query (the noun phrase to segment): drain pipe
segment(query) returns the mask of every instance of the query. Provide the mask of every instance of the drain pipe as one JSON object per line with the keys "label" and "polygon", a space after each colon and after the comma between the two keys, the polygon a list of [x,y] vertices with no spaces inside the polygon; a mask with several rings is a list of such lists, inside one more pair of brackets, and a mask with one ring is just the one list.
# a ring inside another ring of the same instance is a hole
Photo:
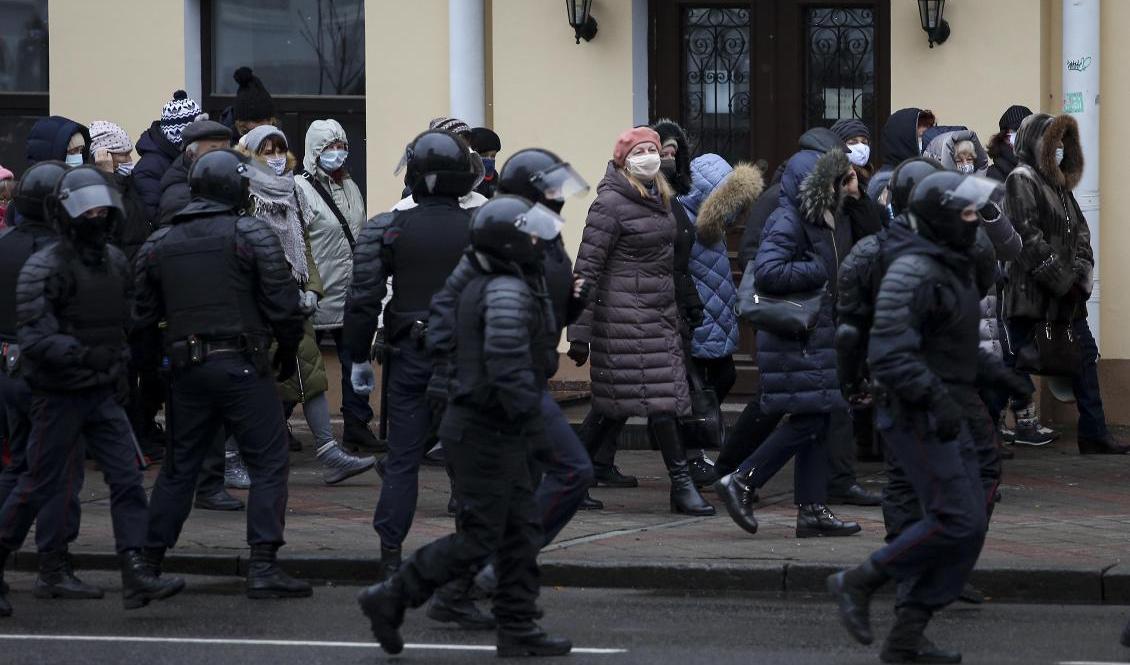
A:
{"label": "drain pipe", "polygon": [[449,0],[449,74],[451,114],[473,127],[485,125],[485,19],[484,0]]}

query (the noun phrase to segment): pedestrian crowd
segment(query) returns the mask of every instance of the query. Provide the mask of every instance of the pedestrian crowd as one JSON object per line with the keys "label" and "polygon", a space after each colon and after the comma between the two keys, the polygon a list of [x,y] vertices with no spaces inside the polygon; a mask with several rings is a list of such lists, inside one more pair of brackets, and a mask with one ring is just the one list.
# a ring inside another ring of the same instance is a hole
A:
{"label": "pedestrian crowd", "polygon": [[[0,168],[0,388],[4,465],[0,477],[0,570],[36,523],[37,597],[101,598],[103,590],[76,578],[67,549],[78,536],[85,459],[94,458],[108,481],[126,610],[171,597],[186,584],[160,570],[192,509],[247,511],[250,598],[305,597],[312,587],[280,570],[276,555],[284,540],[289,453],[301,449],[286,422],[300,406],[327,486],[375,469],[383,479],[372,522],[380,545],[379,581],[357,599],[383,649],[397,653],[405,609],[426,604],[429,618],[498,632],[499,655],[560,655],[571,645],[539,628],[537,556],[579,510],[603,510],[599,489],[638,486],[614,459],[628,418],[642,418],[669,474],[672,513],[715,515],[708,488],[742,530],[756,535],[758,490],[792,460],[798,538],[851,536],[862,530],[829,506],[882,506],[887,543],[859,566],[828,578],[846,630],[870,645],[869,598],[890,579],[897,582],[896,621],[880,653],[884,662],[960,662],[960,654],[934,646],[923,634],[933,614],[959,598],[977,599],[967,580],[981,551],[1012,446],[1050,444],[1058,435],[1038,419],[1032,374],[1072,387],[1079,412],[1080,454],[1126,454],[1106,424],[1087,309],[1094,263],[1087,222],[1074,196],[1085,162],[1076,121],[1010,106],[987,145],[965,125],[942,126],[928,109],[899,109],[884,123],[879,157],[866,124],[850,118],[804,132],[793,155],[773,172],[706,153],[671,119],[626,129],[611,145],[574,261],[561,238],[565,202],[590,191],[587,180],[554,151],[535,147],[504,154],[500,135],[450,117],[435,117],[403,150],[403,198],[367,221],[361,189],[350,175],[350,138],[336,119],[314,120],[301,138],[284,134],[264,83],[246,66],[234,72],[239,93],[218,122],[179,89],[137,141],[113,121],[44,117],[31,129],[24,168]],[[456,531],[406,556],[400,551],[415,518],[420,465],[429,459],[446,466]],[[590,368],[592,409],[576,433],[549,391],[563,334],[569,361]],[[734,389],[744,321],[755,334],[760,386],[729,428],[719,407]],[[882,449],[888,482],[878,494],[857,482],[853,462],[859,445]],[[342,438],[333,430],[323,346],[332,343],[341,372]],[[381,366],[381,437],[374,432],[375,363]],[[140,471],[153,463],[162,469],[148,498]],[[13,613],[0,578],[0,617]],[[493,598],[493,616],[475,604],[484,594]],[[226,490],[249,489],[246,505]]]}

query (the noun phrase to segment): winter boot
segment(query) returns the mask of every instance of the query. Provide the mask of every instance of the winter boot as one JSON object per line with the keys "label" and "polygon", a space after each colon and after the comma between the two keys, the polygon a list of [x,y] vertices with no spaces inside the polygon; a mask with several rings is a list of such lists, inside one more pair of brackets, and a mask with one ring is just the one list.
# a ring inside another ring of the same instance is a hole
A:
{"label": "winter boot", "polygon": [[704,488],[712,486],[718,479],[713,462],[706,456],[705,452],[700,450],[698,455],[688,461],[688,470],[692,480],[696,488]]}
{"label": "winter boot", "polygon": [[986,599],[983,593],[967,581],[960,593],[958,599],[963,602],[976,605],[983,604]]}
{"label": "winter boot", "polygon": [[434,593],[425,614],[433,620],[445,623],[453,623],[466,630],[494,630],[497,625],[494,618],[480,610],[469,594],[474,578],[465,578],[452,581]]}
{"label": "winter boot", "polygon": [[1130,622],[1128,622],[1123,631],[1120,640],[1122,646],[1130,648]]}
{"label": "winter boot", "polygon": [[831,575],[827,579],[826,586],[837,605],[841,622],[850,635],[863,645],[870,645],[873,641],[873,634],[871,629],[869,608],[871,596],[891,578],[876,566],[869,558],[860,566]]}
{"label": "winter boot", "polygon": [[177,594],[185,588],[184,578],[174,577],[158,577],[140,549],[126,550],[121,556],[122,562],[123,608],[127,610],[138,609],[147,605],[154,600],[162,600]]}
{"label": "winter boot", "polygon": [[1077,443],[1080,455],[1105,454],[1126,454],[1130,451],[1130,447],[1114,438],[1111,434],[1107,433],[1105,436],[1094,439],[1082,437],[1078,437]]}
{"label": "winter boot", "polygon": [[841,520],[834,515],[826,505],[820,504],[808,504],[798,506],[796,537],[803,538],[825,536],[831,537],[848,536],[861,532],[860,524],[853,522],[848,522]]}
{"label": "winter boot", "polygon": [[594,486],[614,488],[634,488],[639,486],[638,477],[623,474],[617,465],[608,465],[594,464]]}
{"label": "winter boot", "polygon": [[345,414],[343,420],[344,424],[343,431],[343,444],[351,450],[355,451],[363,451],[369,453],[383,453],[388,451],[387,443],[377,438],[368,423]]}
{"label": "winter boot", "polygon": [[925,637],[924,630],[932,615],[931,611],[924,608],[912,606],[905,606],[897,609],[895,623],[883,646],[879,659],[885,663],[910,663],[955,664],[962,662],[962,656],[958,652],[942,650],[937,647]]}
{"label": "winter boot", "polygon": [[1014,445],[1037,446],[1043,446],[1052,443],[1055,439],[1054,432],[1041,427],[1036,412],[1035,405],[1030,405],[1025,408],[1015,412],[1016,422],[1013,439]]}
{"label": "winter boot", "polygon": [[403,622],[407,604],[401,580],[397,575],[385,581],[371,586],[361,591],[356,598],[362,611],[370,620],[372,633],[384,651],[389,654],[398,654],[404,649],[404,641],[398,630]]}
{"label": "winter boot", "polygon": [[578,505],[578,510],[603,510],[605,506],[603,502],[592,497],[590,493],[586,490],[579,506]]}
{"label": "winter boot", "polygon": [[316,455],[318,460],[323,465],[323,482],[328,485],[333,485],[365,472],[375,465],[375,458],[371,456],[367,457],[356,457],[343,450],[337,442],[332,440],[318,447]]}
{"label": "winter boot", "polygon": [[245,490],[251,488],[251,480],[245,465],[238,450],[225,451],[224,487],[230,489],[238,489]]}
{"label": "winter boot", "polygon": [[9,587],[4,580],[4,570],[9,554],[8,550],[0,548],[0,618],[9,617],[12,615],[13,609],[7,598]]}
{"label": "winter boot", "polygon": [[753,506],[756,501],[756,490],[751,483],[752,472],[742,475],[738,471],[721,478],[713,485],[717,494],[722,500],[730,516],[739,527],[751,534],[756,534],[758,527],[758,523],[753,513]]}
{"label": "winter boot", "polygon": [[498,631],[497,650],[497,657],[543,657],[562,656],[570,653],[572,649],[572,643],[569,639],[551,637],[539,626],[532,621],[527,623],[511,626],[500,626]]}
{"label": "winter boot", "polygon": [[677,425],[674,419],[664,419],[649,424],[653,439],[658,445],[671,480],[670,507],[672,512],[697,516],[715,515],[715,509],[701,495],[690,478],[684,449],[680,437]]}
{"label": "winter boot", "polygon": [[251,545],[250,558],[247,575],[246,596],[251,599],[305,598],[312,595],[312,588],[307,582],[290,577],[277,566],[277,555],[278,545],[270,544]]}
{"label": "winter boot", "polygon": [[59,598],[68,599],[101,599],[104,595],[103,589],[84,583],[74,575],[69,552],[65,549],[57,552],[40,552],[39,557],[39,575],[35,583],[33,593],[36,598],[45,599]]}
{"label": "winter boot", "polygon": [[399,570],[402,564],[401,551],[401,547],[387,547],[382,544],[380,552],[381,553],[378,574],[379,580],[388,580]]}
{"label": "winter boot", "polygon": [[495,564],[492,562],[483,567],[474,577],[474,586],[473,595],[483,599],[492,597],[497,590],[498,582],[497,574]]}
{"label": "winter boot", "polygon": [[230,494],[225,489],[221,488],[214,493],[206,495],[198,493],[194,501],[194,507],[202,510],[223,511],[240,511],[244,509],[244,503]]}

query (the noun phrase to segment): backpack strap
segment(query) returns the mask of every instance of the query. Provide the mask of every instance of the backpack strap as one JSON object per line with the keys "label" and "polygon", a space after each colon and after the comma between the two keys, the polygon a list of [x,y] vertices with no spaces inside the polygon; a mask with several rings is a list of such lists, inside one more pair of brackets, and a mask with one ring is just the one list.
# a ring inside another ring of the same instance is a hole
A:
{"label": "backpack strap", "polygon": [[355,248],[356,241],[347,221],[344,215],[333,199],[331,195],[321,182],[315,178],[308,172],[303,172],[301,175],[314,189],[329,208],[336,218],[340,225],[346,238],[351,250]]}

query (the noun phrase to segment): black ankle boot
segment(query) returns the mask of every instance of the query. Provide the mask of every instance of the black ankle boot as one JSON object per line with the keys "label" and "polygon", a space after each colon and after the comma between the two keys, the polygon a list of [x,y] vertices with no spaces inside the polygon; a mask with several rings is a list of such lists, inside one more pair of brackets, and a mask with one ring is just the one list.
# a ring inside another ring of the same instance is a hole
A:
{"label": "black ankle boot", "polygon": [[382,544],[380,552],[380,560],[378,574],[378,579],[382,580],[389,580],[400,568],[402,563],[400,547],[387,547]]}
{"label": "black ankle boot", "polygon": [[859,532],[861,528],[857,522],[846,522],[836,517],[825,504],[807,504],[798,507],[798,513],[796,531],[796,538],[849,536]]}
{"label": "black ankle boot", "polygon": [[437,590],[427,608],[426,615],[433,620],[445,623],[454,623],[465,630],[494,630],[497,625],[494,618],[480,610],[470,595],[470,588],[473,583],[471,578],[464,578],[452,582]]}
{"label": "black ankle boot", "polygon": [[57,552],[40,552],[39,557],[39,575],[34,585],[33,593],[36,598],[45,599],[59,598],[68,599],[101,599],[104,595],[103,589],[84,583],[74,575],[69,553],[65,549]]}
{"label": "black ankle boot", "polygon": [[312,588],[309,583],[293,578],[285,573],[277,564],[277,555],[278,545],[252,545],[247,575],[246,594],[248,598],[257,599],[302,598],[312,596]]}
{"label": "black ankle boot", "polygon": [[12,607],[7,598],[9,588],[7,584],[4,580],[4,570],[9,554],[8,550],[0,548],[0,618],[11,616],[13,611]]}
{"label": "black ankle boot", "polygon": [[932,615],[931,611],[921,607],[906,606],[897,609],[895,623],[883,646],[879,659],[885,663],[909,663],[954,664],[963,662],[960,652],[943,650],[937,647],[925,637],[924,630]]}
{"label": "black ankle boot", "polygon": [[394,575],[390,579],[366,588],[358,594],[357,601],[363,613],[369,618],[373,635],[385,652],[393,655],[398,654],[404,649],[404,642],[398,628],[402,625],[407,604],[400,577]]}
{"label": "black ankle boot", "polygon": [[715,515],[715,509],[701,495],[690,478],[685,452],[676,423],[674,419],[663,419],[649,424],[652,437],[659,447],[671,481],[670,504],[671,512],[699,516]]}
{"label": "black ankle boot", "polygon": [[572,644],[569,639],[550,637],[537,623],[530,622],[519,626],[504,626],[499,628],[497,646],[497,657],[543,657],[562,656],[571,652]]}
{"label": "black ankle boot", "polygon": [[827,579],[826,587],[836,603],[841,622],[847,631],[861,644],[868,645],[873,642],[873,634],[870,623],[869,606],[871,597],[890,577],[869,559],[860,566],[831,575]]}
{"label": "black ankle boot", "polygon": [[714,465],[701,450],[698,455],[688,461],[688,468],[692,481],[696,487],[700,489],[712,486],[719,478],[715,471]]}
{"label": "black ankle boot", "polygon": [[185,581],[178,577],[157,577],[139,549],[125,551],[122,555],[123,606],[126,610],[137,609],[145,606],[154,600],[163,600],[180,592],[185,586]]}
{"label": "black ankle boot", "polygon": [[730,516],[739,527],[751,534],[757,534],[758,524],[753,512],[753,506],[756,501],[756,490],[750,483],[752,471],[743,476],[735,472],[720,479],[713,485],[717,494],[722,500]]}
{"label": "black ankle boot", "polygon": [[594,464],[594,481],[593,486],[615,488],[635,488],[639,485],[637,477],[629,475],[623,474],[619,468],[614,464],[610,465]]}

